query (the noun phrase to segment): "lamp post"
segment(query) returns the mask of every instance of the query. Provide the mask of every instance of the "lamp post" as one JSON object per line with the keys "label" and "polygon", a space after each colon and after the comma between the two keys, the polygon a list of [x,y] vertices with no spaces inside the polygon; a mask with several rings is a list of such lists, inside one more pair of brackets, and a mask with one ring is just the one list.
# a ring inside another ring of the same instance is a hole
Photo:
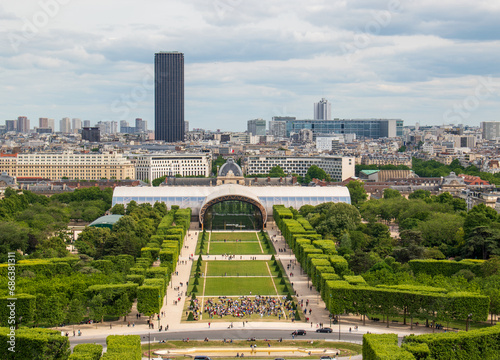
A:
{"label": "lamp post", "polygon": [[466,331],[469,331],[469,324],[470,320],[472,317],[472,313],[468,314],[467,318],[466,327]]}
{"label": "lamp post", "polygon": [[340,313],[338,316],[339,331],[339,340],[341,340],[341,333],[340,318]]}

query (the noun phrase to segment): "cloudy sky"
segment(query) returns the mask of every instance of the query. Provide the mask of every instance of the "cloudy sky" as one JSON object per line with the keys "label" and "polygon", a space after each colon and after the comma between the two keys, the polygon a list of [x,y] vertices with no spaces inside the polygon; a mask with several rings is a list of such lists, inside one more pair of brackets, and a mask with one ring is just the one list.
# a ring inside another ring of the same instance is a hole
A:
{"label": "cloudy sky", "polygon": [[145,119],[152,130],[154,122],[153,60],[155,52],[176,50],[185,53],[185,114],[191,128],[246,130],[247,119],[289,115],[304,119],[313,117],[313,103],[324,97],[332,102],[332,116],[338,118],[402,118],[406,124],[460,124],[478,126],[481,121],[499,120],[500,90],[500,2],[496,0],[306,0],[142,0],[0,0],[0,122],[22,115],[30,117],[32,126],[38,126],[38,117],[49,117],[58,120],[65,116],[97,121]]}

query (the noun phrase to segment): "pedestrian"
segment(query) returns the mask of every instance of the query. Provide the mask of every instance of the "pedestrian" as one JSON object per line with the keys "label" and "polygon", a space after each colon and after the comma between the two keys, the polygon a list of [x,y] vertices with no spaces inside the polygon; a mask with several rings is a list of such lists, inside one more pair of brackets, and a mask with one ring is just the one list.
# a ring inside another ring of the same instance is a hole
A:
{"label": "pedestrian", "polygon": [[209,329],[211,324],[209,321],[208,324]]}

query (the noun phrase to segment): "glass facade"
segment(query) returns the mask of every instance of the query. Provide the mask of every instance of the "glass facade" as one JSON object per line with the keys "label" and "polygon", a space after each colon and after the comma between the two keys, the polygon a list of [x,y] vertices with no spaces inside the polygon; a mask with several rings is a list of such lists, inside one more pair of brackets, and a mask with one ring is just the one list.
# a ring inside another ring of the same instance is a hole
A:
{"label": "glass facade", "polygon": [[255,206],[249,203],[242,201],[231,200],[217,203],[208,208],[204,216],[204,229],[211,230],[257,230],[262,229],[263,223],[262,215],[259,209]]}
{"label": "glass facade", "polygon": [[[269,215],[273,213],[272,206],[281,204],[287,207],[291,206],[297,209],[304,205],[318,205],[327,202],[342,202],[351,204],[351,200],[350,197],[336,196],[282,196],[278,197],[259,197],[259,200]],[[199,214],[201,207],[205,201],[205,197],[178,197],[174,196],[150,197],[133,196],[129,197],[117,197],[113,196],[112,204],[122,204],[126,205],[133,200],[139,204],[144,203],[154,204],[156,202],[164,202],[169,209],[173,205],[177,205],[182,208],[191,208],[193,215]]]}
{"label": "glass facade", "polygon": [[364,119],[350,120],[343,119],[339,120],[290,120],[286,121],[286,135],[289,137],[291,133],[297,133],[302,129],[308,129],[312,131],[314,136],[321,134],[329,134],[333,133],[340,134],[356,134],[357,137],[374,138],[401,136],[403,133],[403,120],[381,119]]}
{"label": "glass facade", "polygon": [[170,142],[184,141],[184,132],[185,128],[184,121],[184,54],[176,52],[161,52],[155,54],[155,139]]}

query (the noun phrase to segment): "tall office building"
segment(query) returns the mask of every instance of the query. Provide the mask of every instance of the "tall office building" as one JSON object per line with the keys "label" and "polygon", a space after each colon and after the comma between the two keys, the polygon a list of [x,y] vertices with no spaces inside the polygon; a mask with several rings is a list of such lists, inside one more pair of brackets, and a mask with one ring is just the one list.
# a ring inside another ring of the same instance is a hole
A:
{"label": "tall office building", "polygon": [[28,133],[30,129],[30,120],[25,116],[19,116],[17,122],[17,131],[21,133]]}
{"label": "tall office building", "polygon": [[147,132],[147,121],[146,121],[141,118],[137,118],[136,117],[135,122],[136,133],[143,133]]}
{"label": "tall office building", "polygon": [[489,121],[487,122],[481,122],[480,126],[482,131],[483,139],[488,140],[493,140],[499,137],[500,137],[500,122],[494,121]]}
{"label": "tall office building", "polygon": [[83,123],[83,127],[90,127],[90,120],[84,120]]}
{"label": "tall office building", "polygon": [[314,120],[331,120],[331,103],[323,97],[318,103],[314,103]]}
{"label": "tall office building", "polygon": [[177,52],[161,52],[155,54],[155,139],[170,142],[174,142],[183,141],[185,132],[184,123],[184,54]]}
{"label": "tall office building", "polygon": [[17,131],[17,120],[5,120],[5,124],[6,130],[7,132],[12,131]]}
{"label": "tall office building", "polygon": [[82,123],[81,119],[77,118],[73,118],[72,121],[72,129],[73,133],[78,133],[78,131],[82,129]]}
{"label": "tall office building", "polygon": [[269,134],[275,137],[276,138],[282,138],[286,137],[286,122],[284,121],[278,121],[273,120],[269,121]]}
{"label": "tall office building", "polygon": [[63,133],[70,133],[71,131],[71,123],[70,118],[66,117],[60,120],[60,132]]}
{"label": "tall office building", "polygon": [[254,119],[252,120],[248,120],[247,123],[247,132],[253,135],[265,136],[266,134],[266,121],[262,119]]}

